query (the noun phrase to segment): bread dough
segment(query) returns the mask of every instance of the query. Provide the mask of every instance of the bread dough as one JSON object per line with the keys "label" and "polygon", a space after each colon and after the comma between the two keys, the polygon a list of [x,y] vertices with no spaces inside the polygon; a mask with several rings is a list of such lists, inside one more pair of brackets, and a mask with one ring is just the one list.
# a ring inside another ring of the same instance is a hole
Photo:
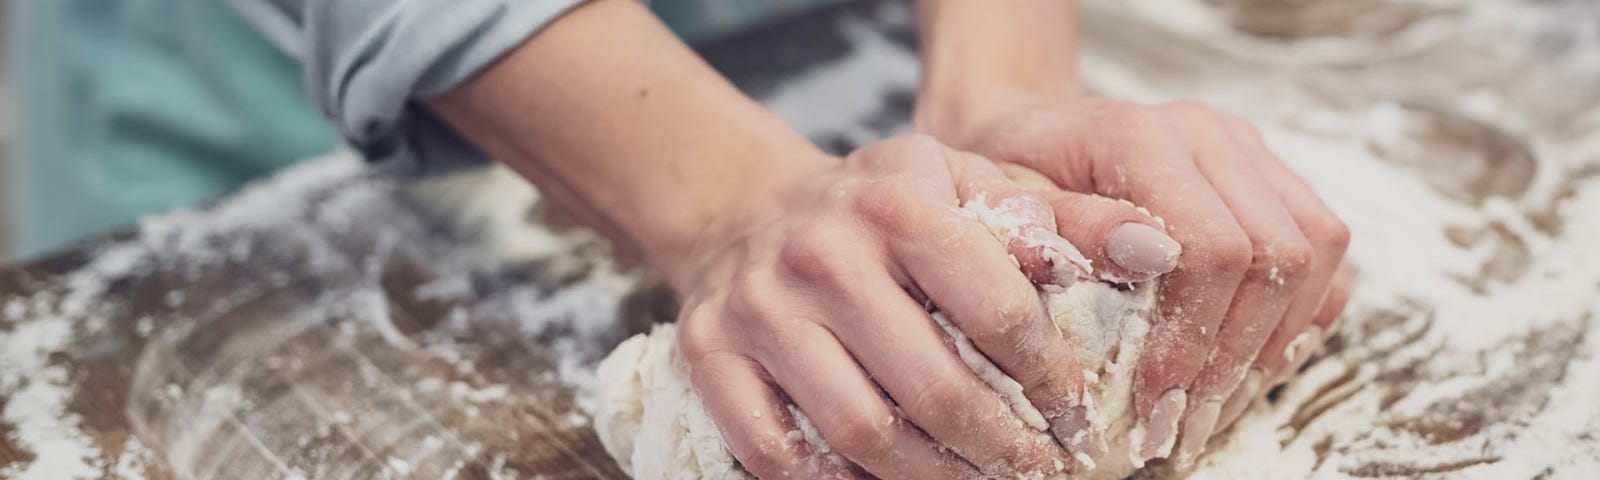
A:
{"label": "bread dough", "polygon": [[[1124,478],[1144,463],[1134,454],[1143,434],[1136,421],[1131,397],[1134,371],[1155,301],[1156,282],[1125,286],[1094,280],[1088,263],[1073,246],[1051,232],[1047,235],[1020,230],[1005,201],[997,208],[986,207],[981,198],[963,207],[1001,239],[1021,239],[1043,246],[1057,268],[1058,284],[1039,290],[1048,312],[1071,344],[1085,374],[1091,399],[1090,422],[1106,442],[1105,454],[1087,471],[1079,471],[1075,478]],[[690,385],[688,367],[677,350],[675,325],[666,324],[625,341],[598,366],[599,396],[595,413],[595,427],[604,446],[626,472],[641,480],[706,478],[711,479],[741,479],[754,478],[740,467],[725,445],[712,418]],[[1019,418],[1030,427],[1044,433],[1047,427],[1043,417],[1023,396],[1020,385],[996,367],[939,314],[930,315],[951,335],[959,355],[975,374],[1007,399]],[[791,406],[798,428],[790,438],[811,444],[820,456],[813,461],[844,462],[830,450],[803,414]]]}

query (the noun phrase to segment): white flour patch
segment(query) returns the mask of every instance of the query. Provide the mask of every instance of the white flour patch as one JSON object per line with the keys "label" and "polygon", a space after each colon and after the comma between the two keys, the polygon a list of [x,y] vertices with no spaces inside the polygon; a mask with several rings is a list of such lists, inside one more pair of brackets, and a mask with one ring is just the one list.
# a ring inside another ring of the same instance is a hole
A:
{"label": "white flour patch", "polygon": [[49,356],[65,349],[71,339],[74,326],[65,318],[53,315],[13,324],[12,331],[0,333],[0,397],[5,397],[4,420],[15,428],[11,440],[34,455],[33,461],[0,472],[0,476],[16,480],[55,480],[100,478],[100,468],[93,463],[100,452],[79,428],[80,416],[67,412],[66,405],[73,393],[65,367],[51,364]]}

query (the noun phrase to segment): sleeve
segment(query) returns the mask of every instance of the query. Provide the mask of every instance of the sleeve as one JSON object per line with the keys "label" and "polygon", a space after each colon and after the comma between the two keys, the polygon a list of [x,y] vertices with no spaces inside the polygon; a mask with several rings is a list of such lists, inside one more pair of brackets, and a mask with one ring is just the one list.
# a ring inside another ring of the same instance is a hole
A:
{"label": "sleeve", "polygon": [[485,156],[414,100],[440,94],[452,88],[583,0],[229,0],[234,8],[272,42],[301,63],[304,83],[314,102],[348,144],[389,171],[423,173],[483,160]]}

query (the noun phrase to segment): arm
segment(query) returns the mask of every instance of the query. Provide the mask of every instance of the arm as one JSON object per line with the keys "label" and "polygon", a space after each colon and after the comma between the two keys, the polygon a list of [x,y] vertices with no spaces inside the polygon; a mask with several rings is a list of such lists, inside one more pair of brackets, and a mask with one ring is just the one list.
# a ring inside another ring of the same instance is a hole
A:
{"label": "arm", "polygon": [[[981,224],[956,209],[970,200],[1011,201],[1030,230],[1054,231],[1044,204],[1007,180],[991,162],[920,137],[889,140],[841,159],[821,154],[779,120],[742,95],[679,42],[636,1],[596,0],[574,10],[459,85],[425,104],[497,160],[505,162],[620,244],[633,246],[666,275],[683,298],[678,341],[697,389],[742,465],[762,477],[856,476],[856,467],[883,478],[969,478],[977,475],[1058,472],[1069,458],[1054,441],[1034,430],[952,352],[921,302],[937,303],[997,364],[1072,366],[1073,360],[1028,279],[1009,259],[1037,254],[1020,245],[1009,251]],[[856,466],[820,461],[788,435],[795,429],[784,399],[809,415],[829,444]],[[1082,391],[1080,369],[1037,369],[1017,380],[1060,395]],[[1052,419],[1083,413],[1081,404],[1049,413]]]}
{"label": "arm", "polygon": [[[666,273],[684,271],[682,263],[702,238],[722,235],[745,219],[728,214],[752,206],[745,204],[780,195],[790,181],[834,166],[839,160],[823,154],[776,117],[743,95],[661,27],[645,9],[627,2],[598,1],[567,16],[537,38],[511,51],[482,75],[427,103],[491,157],[508,164],[571,212],[625,246],[637,247],[651,263]],[[671,278],[679,286],[689,279]]]}
{"label": "arm", "polygon": [[482,154],[437,122],[437,118],[413,100],[452,88],[583,0],[227,0],[237,12],[273,43],[300,62],[307,93],[348,144],[391,171],[409,172],[435,171],[460,163],[484,160]]}
{"label": "arm", "polygon": [[[1009,260],[1007,250],[981,225],[955,213],[954,207],[981,191],[995,199],[1020,197],[987,161],[924,140],[897,139],[841,159],[824,155],[773,115],[742,95],[676,39],[636,1],[598,0],[577,9],[452,91],[426,102],[456,129],[620,243],[634,246],[665,274],[684,298],[678,337],[694,383],[741,463],[762,477],[844,475],[833,463],[813,461],[787,437],[794,427],[778,391],[809,415],[836,450],[867,471],[885,478],[948,478],[987,472],[1048,471],[1067,458],[1054,443],[996,415],[1006,404],[945,347],[940,332],[907,290],[915,287],[976,330],[1002,320],[1022,326],[992,326],[988,339],[1000,359],[1025,360],[998,347],[1029,342],[1040,359],[1072,361],[1039,304],[1032,286]],[[1009,295],[972,295],[946,273],[957,268]],[[994,318],[994,297],[1020,299],[1007,318]],[[898,412],[878,397],[876,383],[904,408]],[[1059,377],[1056,388],[1078,388],[1082,379]],[[931,237],[950,239],[934,246],[922,240]]]}
{"label": "arm", "polygon": [[917,130],[951,142],[975,129],[1006,116],[1049,103],[1073,101],[1082,95],[1077,66],[1075,0],[1007,0],[1000,2],[978,2],[958,0],[918,0],[918,9],[923,57],[922,79],[913,119]]}
{"label": "arm", "polygon": [[[1261,392],[1303,360],[1344,306],[1343,280],[1335,280],[1350,233],[1305,183],[1269,151],[1253,125],[1192,102],[1152,107],[1082,97],[1076,66],[1073,2],[1057,0],[1011,0],[1000,2],[921,0],[919,11],[925,67],[916,113],[916,128],[958,147],[1034,170],[1065,190],[1133,201],[1166,220],[1165,229],[1183,248],[1175,269],[1164,277],[1158,319],[1148,337],[1136,380],[1135,402],[1146,437],[1140,453],[1145,459],[1175,455],[1181,464],[1194,459],[1211,433],[1225,427]],[[1128,228],[1104,222],[1115,215],[1082,215],[1088,210],[1057,207],[1056,213],[1062,236],[1080,245],[1106,245],[1102,252],[1086,251],[1097,267],[1142,272],[1155,263],[1140,259]]]}

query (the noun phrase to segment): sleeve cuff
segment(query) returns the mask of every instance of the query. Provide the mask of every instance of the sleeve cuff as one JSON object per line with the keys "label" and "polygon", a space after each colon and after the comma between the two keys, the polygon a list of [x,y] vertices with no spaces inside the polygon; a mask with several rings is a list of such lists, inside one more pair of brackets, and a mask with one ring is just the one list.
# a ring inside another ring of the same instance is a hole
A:
{"label": "sleeve cuff", "polygon": [[301,14],[307,50],[301,52],[306,78],[315,99],[346,141],[371,161],[383,164],[383,170],[411,174],[425,174],[484,161],[486,157],[415,100],[440,94],[461,83],[583,0],[341,0],[333,2],[311,2]]}

